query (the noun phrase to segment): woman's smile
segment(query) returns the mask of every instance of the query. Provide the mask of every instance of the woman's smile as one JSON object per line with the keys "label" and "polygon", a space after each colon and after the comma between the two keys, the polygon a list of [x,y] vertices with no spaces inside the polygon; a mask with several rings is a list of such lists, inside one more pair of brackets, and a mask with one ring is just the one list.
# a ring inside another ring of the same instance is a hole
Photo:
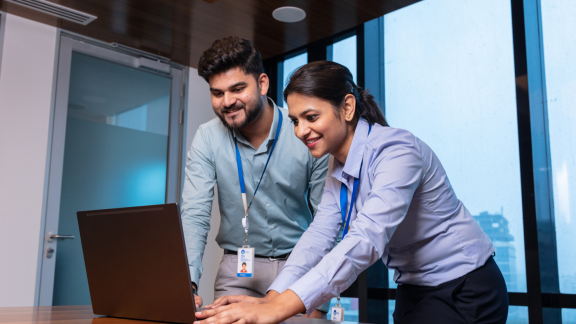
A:
{"label": "woman's smile", "polygon": [[312,149],[318,142],[321,138],[321,136],[317,136],[319,137],[315,137],[306,139],[305,143],[309,149]]}

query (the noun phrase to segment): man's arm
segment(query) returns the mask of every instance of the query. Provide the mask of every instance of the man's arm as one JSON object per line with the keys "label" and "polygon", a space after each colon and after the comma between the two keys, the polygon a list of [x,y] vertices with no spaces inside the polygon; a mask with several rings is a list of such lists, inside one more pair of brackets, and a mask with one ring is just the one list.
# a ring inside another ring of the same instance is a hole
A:
{"label": "man's arm", "polygon": [[323,257],[332,250],[342,223],[341,212],[335,195],[340,193],[334,188],[339,188],[339,181],[331,177],[327,177],[323,195],[314,220],[308,229],[304,233],[296,245],[281,272],[269,288],[269,292],[274,291],[282,293],[289,287],[318,264]]}
{"label": "man's arm", "polygon": [[313,160],[312,170],[311,175],[309,181],[310,203],[312,210],[313,215],[315,215],[322,198],[323,193],[325,184],[325,180],[327,175],[328,169],[328,163],[330,155],[328,154],[320,158]]}
{"label": "man's arm", "polygon": [[185,171],[185,180],[182,198],[181,214],[185,241],[190,270],[190,276],[193,283],[198,287],[199,282],[202,271],[202,260],[209,230],[212,206],[214,195],[214,186],[216,182],[216,173],[213,163],[212,152],[203,132],[200,128],[196,134],[187,155],[187,159]]}

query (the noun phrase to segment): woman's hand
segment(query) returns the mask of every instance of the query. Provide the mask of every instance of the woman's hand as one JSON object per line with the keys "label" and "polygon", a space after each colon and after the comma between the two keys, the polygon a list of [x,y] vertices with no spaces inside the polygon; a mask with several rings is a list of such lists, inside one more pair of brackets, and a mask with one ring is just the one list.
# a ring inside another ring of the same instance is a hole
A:
{"label": "woman's hand", "polygon": [[219,298],[215,300],[212,304],[205,306],[205,309],[209,309],[231,304],[240,303],[262,304],[268,301],[264,298],[260,298],[243,295],[228,295]]}
{"label": "woman's hand", "polygon": [[[266,301],[266,298],[258,300],[267,302],[261,303],[242,302],[216,307],[211,307],[211,309],[196,313],[196,317],[201,320],[195,322],[195,324],[201,324],[240,323],[244,324],[251,323],[278,323],[305,310],[305,306],[297,295],[292,290],[287,290],[270,301]],[[248,297],[250,301],[255,301],[250,297]],[[226,296],[229,297],[240,297],[238,296]],[[248,296],[240,296],[245,298]]]}
{"label": "woman's hand", "polygon": [[274,310],[266,304],[240,303],[233,303],[235,304],[226,305],[196,313],[197,321],[193,324],[206,324],[210,323],[217,324],[241,323],[245,324],[250,323],[277,323],[281,321],[278,317],[278,312]]}
{"label": "woman's hand", "polygon": [[235,303],[244,303],[261,304],[269,302],[276,297],[280,295],[277,291],[271,290],[264,298],[260,298],[247,296],[243,295],[230,295],[221,297],[215,300],[212,304],[205,306],[205,309],[215,308],[217,307]]}

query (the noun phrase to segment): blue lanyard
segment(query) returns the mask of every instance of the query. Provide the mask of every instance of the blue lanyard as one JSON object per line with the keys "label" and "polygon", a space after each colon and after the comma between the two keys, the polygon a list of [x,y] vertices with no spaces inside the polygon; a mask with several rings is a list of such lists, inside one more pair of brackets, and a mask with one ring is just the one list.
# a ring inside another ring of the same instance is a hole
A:
{"label": "blue lanyard", "polygon": [[[355,178],[354,181],[351,200],[350,207],[348,214],[348,217],[346,217],[346,208],[348,203],[347,198],[348,194],[348,190],[344,183],[341,184],[340,197],[340,202],[343,227],[342,240],[348,232],[350,224],[351,215],[357,195],[359,182],[363,163],[362,160],[360,167],[359,175],[358,178]],[[368,135],[371,131],[371,126],[369,123],[369,130]]]}
{"label": "blue lanyard", "polygon": [[[246,203],[246,195],[245,184],[243,175],[243,171],[240,153],[238,148],[236,136],[233,135],[235,147],[237,163],[237,167],[238,171],[241,190],[242,196],[245,212],[245,216],[247,216],[249,208],[250,208],[263,177],[271,157],[274,149],[279,137],[280,130],[282,125],[282,121],[283,117],[280,109],[278,107],[279,118],[275,137],[266,163],[263,171],[252,198],[249,204]],[[245,227],[247,228],[247,224]]]}

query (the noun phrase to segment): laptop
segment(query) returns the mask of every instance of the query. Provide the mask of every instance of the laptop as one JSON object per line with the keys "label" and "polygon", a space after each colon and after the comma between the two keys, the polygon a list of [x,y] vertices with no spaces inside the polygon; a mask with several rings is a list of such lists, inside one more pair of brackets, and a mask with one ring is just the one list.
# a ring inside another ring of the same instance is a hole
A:
{"label": "laptop", "polygon": [[92,305],[94,314],[105,315],[115,317],[179,323],[193,323],[195,319],[195,309],[188,264],[179,211],[177,203],[160,205],[78,212],[77,215]]}

